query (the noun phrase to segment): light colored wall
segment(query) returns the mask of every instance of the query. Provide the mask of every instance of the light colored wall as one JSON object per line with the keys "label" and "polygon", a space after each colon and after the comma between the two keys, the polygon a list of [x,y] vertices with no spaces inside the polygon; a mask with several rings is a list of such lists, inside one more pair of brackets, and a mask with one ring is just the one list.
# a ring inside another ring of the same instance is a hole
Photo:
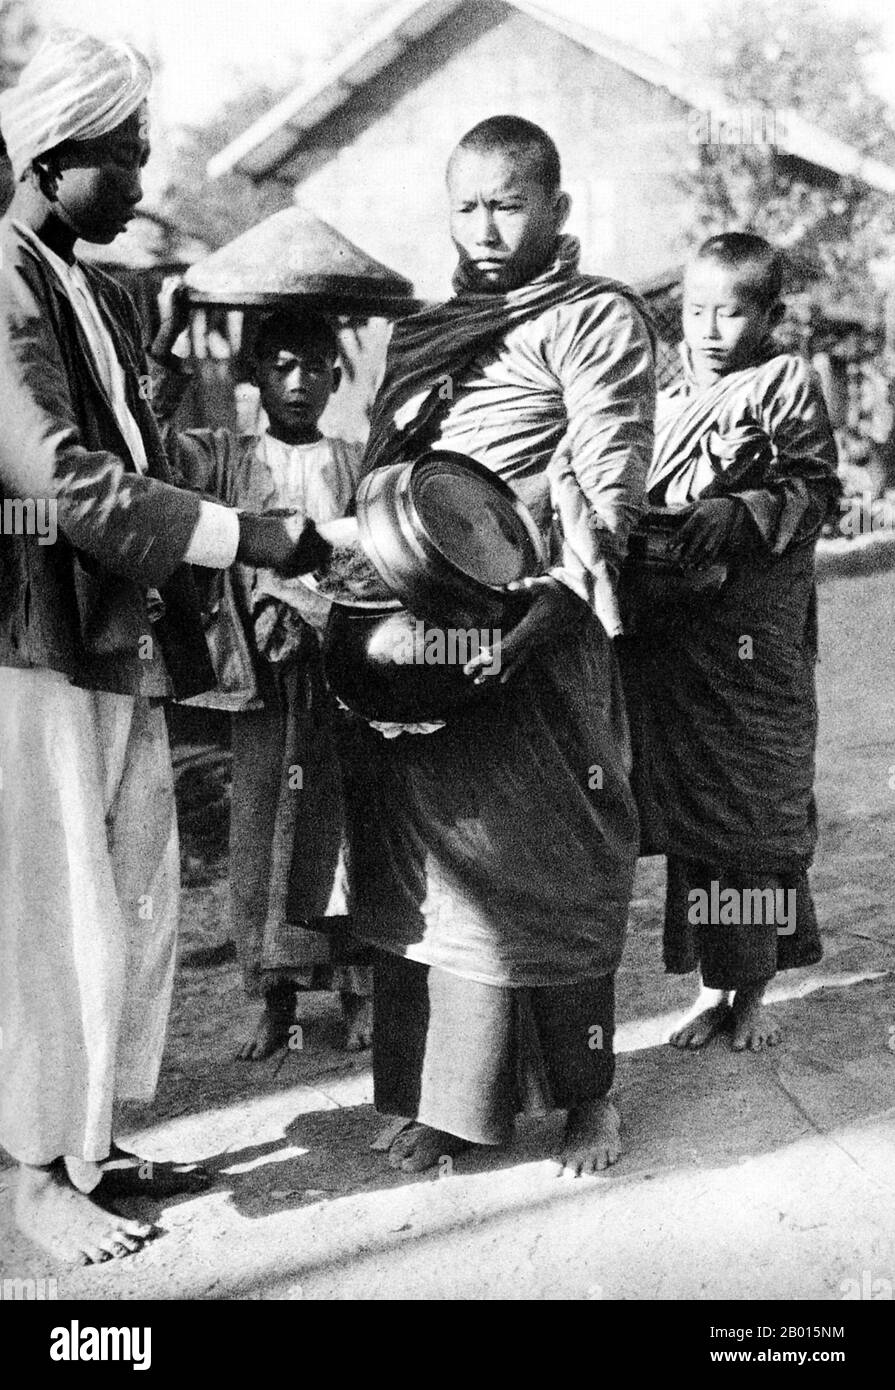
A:
{"label": "light colored wall", "polygon": [[[315,144],[304,156],[295,196],[367,250],[413,279],[420,294],[438,299],[448,291],[453,255],[447,233],[443,173],[447,157],[459,137],[479,120],[502,111],[522,115],[548,129],[560,148],[566,184],[575,205],[569,229],[582,237],[584,269],[634,280],[657,273],[679,259],[683,201],[674,183],[675,171],[691,156],[686,110],[672,98],[496,0],[481,0],[427,38],[423,52],[404,58],[398,71],[373,81],[317,132]],[[458,42],[461,32],[472,40]]]}

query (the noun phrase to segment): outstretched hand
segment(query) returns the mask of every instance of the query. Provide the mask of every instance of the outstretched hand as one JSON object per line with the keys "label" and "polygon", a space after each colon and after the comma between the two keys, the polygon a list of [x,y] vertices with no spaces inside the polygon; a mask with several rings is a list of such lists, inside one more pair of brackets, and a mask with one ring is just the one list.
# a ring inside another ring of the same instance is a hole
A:
{"label": "outstretched hand", "polygon": [[239,513],[240,537],[236,558],[243,563],[259,568],[271,568],[287,579],[310,573],[326,565],[333,549],[319,533],[311,521],[302,521],[300,517],[290,512],[280,513],[271,511],[264,514]]}
{"label": "outstretched hand", "polygon": [[526,613],[505,637],[499,638],[497,648],[483,648],[464,667],[464,674],[478,684],[499,673],[500,684],[504,684],[513,677],[537,649],[555,642],[581,625],[586,610],[580,600],[564,585],[550,575],[514,581],[507,585],[508,591],[530,597],[530,604]]}

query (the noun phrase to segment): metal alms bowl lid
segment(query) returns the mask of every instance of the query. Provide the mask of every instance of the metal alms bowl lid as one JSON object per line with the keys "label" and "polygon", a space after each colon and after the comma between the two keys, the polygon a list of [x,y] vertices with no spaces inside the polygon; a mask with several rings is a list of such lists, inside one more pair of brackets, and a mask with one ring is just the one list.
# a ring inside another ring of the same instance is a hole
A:
{"label": "metal alms bowl lid", "polygon": [[547,556],[541,536],[532,516],[511,488],[476,459],[446,450],[430,450],[412,464],[400,463],[376,470],[361,481],[357,496],[357,514],[360,540],[368,556],[390,588],[412,612],[432,622],[499,620],[507,609],[506,584],[544,571]]}

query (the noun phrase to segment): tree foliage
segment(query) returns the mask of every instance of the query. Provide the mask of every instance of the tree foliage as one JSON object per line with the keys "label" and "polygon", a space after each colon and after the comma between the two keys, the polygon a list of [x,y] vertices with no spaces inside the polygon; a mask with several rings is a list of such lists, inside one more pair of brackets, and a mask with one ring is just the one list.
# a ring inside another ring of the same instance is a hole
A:
{"label": "tree foliage", "polygon": [[[895,123],[892,112],[870,86],[867,63],[884,46],[879,28],[862,18],[837,16],[817,0],[757,0],[745,7],[740,0],[721,0],[683,34],[677,51],[685,69],[741,107],[762,107],[784,127],[791,111],[871,157],[895,165]],[[698,162],[680,179],[692,205],[692,241],[731,228],[755,231],[789,250],[796,288],[805,289],[808,302],[866,304],[874,299],[874,272],[891,253],[895,232],[892,199],[852,179],[828,177],[766,144],[711,142],[700,146]]]}
{"label": "tree foliage", "polygon": [[271,213],[293,205],[293,184],[268,181],[256,184],[240,174],[229,174],[216,180],[209,180],[206,170],[208,161],[237,136],[242,134],[262,114],[269,110],[283,94],[259,85],[225,103],[212,121],[205,125],[187,129],[182,137],[163,198],[163,213],[189,234],[197,236],[214,248],[221,246]]}

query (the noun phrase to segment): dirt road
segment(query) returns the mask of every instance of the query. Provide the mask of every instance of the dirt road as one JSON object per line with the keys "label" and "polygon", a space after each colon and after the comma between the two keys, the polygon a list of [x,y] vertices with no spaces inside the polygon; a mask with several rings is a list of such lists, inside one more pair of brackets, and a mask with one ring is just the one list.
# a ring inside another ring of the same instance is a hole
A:
{"label": "dirt road", "polygon": [[[159,1219],[166,1233],[136,1258],[90,1270],[54,1269],[12,1230],[9,1215],[11,1170],[0,1170],[0,1235],[4,1276],[57,1275],[59,1297],[438,1299],[843,1298],[867,1272],[878,1288],[895,1285],[895,998],[893,985],[895,781],[895,645],[891,633],[895,576],[879,575],[827,582],[821,587],[821,730],[818,793],[822,830],[814,881],[827,950],[822,965],[779,977],[775,992],[787,1039],[781,1049],[756,1057],[736,1056],[717,1040],[700,1056],[684,1056],[664,1044],[671,1020],[690,995],[691,981],[663,977],[660,960],[661,869],[655,860],[641,864],[628,946],[620,977],[619,1095],[627,1152],[610,1176],[571,1182],[555,1179],[549,1156],[559,1134],[558,1122],[526,1123],[506,1154],[464,1156],[443,1176],[410,1178],[392,1173],[368,1146],[381,1124],[372,1110],[368,1059],[339,1051],[339,1020],[326,996],[308,996],[301,1047],[258,1067],[231,1060],[250,1020],[234,968],[181,972],[158,1101],[149,1112],[131,1116],[131,1137],[150,1157],[202,1157],[219,1171],[220,1183],[206,1196],[169,1205]],[[184,947],[215,937],[223,907],[222,885],[188,889],[184,909]]]}

